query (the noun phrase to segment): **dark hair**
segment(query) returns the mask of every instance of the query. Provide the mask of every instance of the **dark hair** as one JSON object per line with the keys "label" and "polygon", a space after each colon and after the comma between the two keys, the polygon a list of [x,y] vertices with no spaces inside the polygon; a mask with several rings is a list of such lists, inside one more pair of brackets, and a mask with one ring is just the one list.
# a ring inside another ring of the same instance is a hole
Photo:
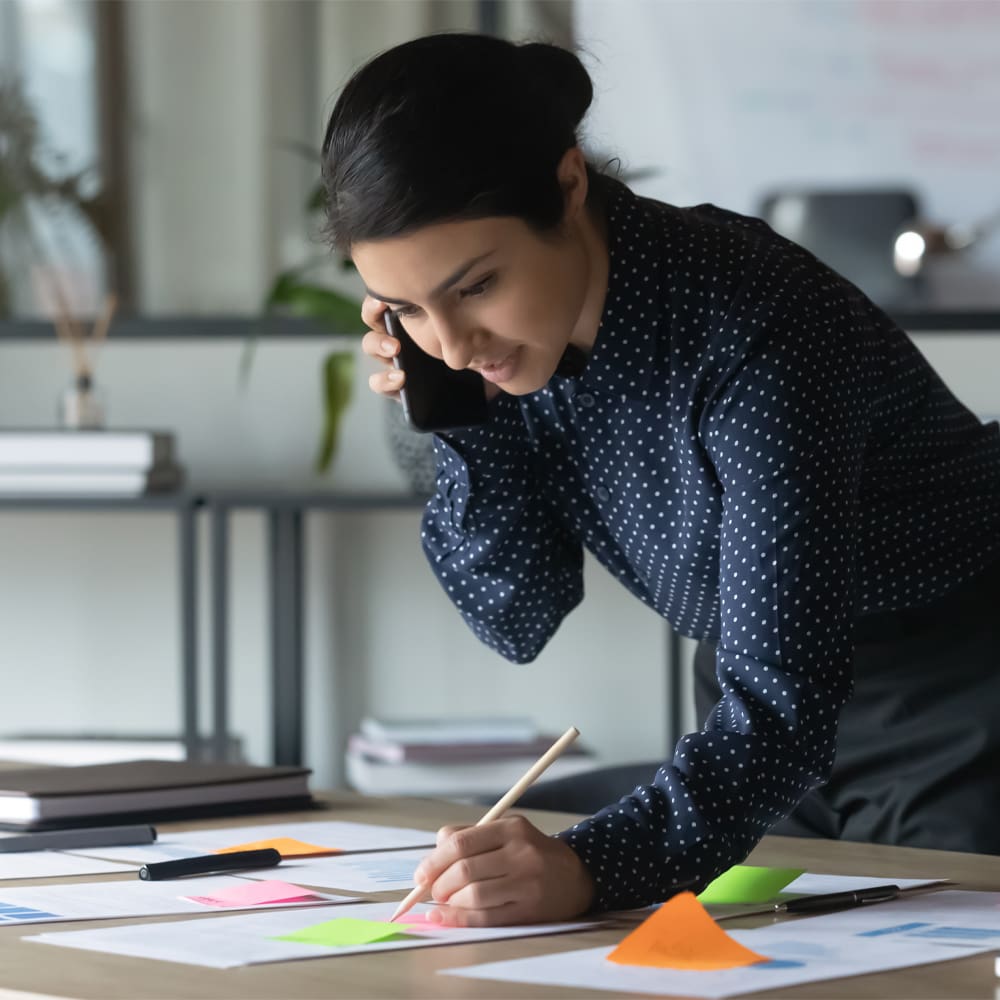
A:
{"label": "dark hair", "polygon": [[381,53],[358,70],[342,90],[329,120],[322,149],[322,168],[328,207],[327,238],[343,252],[355,243],[400,235],[432,223],[495,216],[517,216],[540,232],[557,227],[563,215],[563,197],[555,172],[564,153],[577,143],[577,129],[594,96],[590,77],[578,58],[567,50],[544,43],[516,44],[486,35],[454,33],[424,36]]}

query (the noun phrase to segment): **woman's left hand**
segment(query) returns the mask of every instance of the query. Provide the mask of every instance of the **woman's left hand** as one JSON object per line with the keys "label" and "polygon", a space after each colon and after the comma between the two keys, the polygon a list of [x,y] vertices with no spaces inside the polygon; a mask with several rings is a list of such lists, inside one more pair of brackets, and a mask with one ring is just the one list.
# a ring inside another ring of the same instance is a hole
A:
{"label": "woman's left hand", "polygon": [[414,876],[417,883],[428,887],[435,907],[427,919],[451,926],[479,927],[559,921],[577,916],[591,908],[595,886],[592,878],[574,850],[560,840],[544,834],[523,817],[515,816],[472,827],[444,827],[438,832],[436,849],[420,863]]}

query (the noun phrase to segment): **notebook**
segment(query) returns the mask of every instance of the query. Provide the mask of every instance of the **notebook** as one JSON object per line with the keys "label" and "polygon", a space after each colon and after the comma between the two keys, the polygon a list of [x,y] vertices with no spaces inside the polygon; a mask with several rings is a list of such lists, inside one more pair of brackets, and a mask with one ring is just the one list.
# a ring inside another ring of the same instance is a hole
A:
{"label": "notebook", "polygon": [[39,767],[21,770],[0,770],[0,827],[31,829],[129,817],[147,820],[303,808],[314,805],[308,790],[309,769],[293,767],[262,767],[253,765],[160,760],[137,760],[117,763],[64,767]]}

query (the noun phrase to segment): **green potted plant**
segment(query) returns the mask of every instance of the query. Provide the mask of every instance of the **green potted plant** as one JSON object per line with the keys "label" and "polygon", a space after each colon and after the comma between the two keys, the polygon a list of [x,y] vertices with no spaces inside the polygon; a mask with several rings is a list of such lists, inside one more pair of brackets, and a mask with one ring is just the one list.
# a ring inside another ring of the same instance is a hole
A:
{"label": "green potted plant", "polygon": [[[330,256],[323,253],[282,271],[276,275],[263,303],[264,316],[290,315],[312,320],[326,326],[334,335],[362,337],[366,329],[360,315],[361,303],[333,289],[314,276],[321,267],[329,268]],[[337,349],[329,352],[324,358],[321,375],[323,421],[315,461],[315,470],[321,473],[328,471],[335,456],[342,419],[351,398],[355,371],[354,354],[349,350]],[[325,202],[325,189],[318,179],[303,206],[310,223],[323,213]],[[286,147],[310,160],[314,160],[315,150],[301,143],[285,143]],[[248,341],[241,368],[244,378],[248,376],[255,339]],[[346,258],[339,263],[345,270],[353,267]]]}
{"label": "green potted plant", "polygon": [[[336,335],[363,336],[367,329],[360,317],[361,303],[311,278],[311,269],[329,261],[325,258],[286,270],[276,276],[264,304],[265,314],[286,314],[311,319],[327,326]],[[355,354],[350,350],[334,349],[325,356],[322,366],[322,427],[315,462],[316,472],[327,472],[335,455],[342,419],[351,399],[355,373]],[[386,431],[393,458],[408,480],[415,494],[429,494],[433,488],[435,474],[432,443],[429,435],[419,434],[408,427],[402,414],[402,408],[390,401],[385,408]],[[352,268],[350,261],[340,262],[345,269]]]}
{"label": "green potted plant", "polygon": [[[329,327],[333,334],[362,336],[366,329],[360,318],[360,303],[312,279],[310,275],[318,261],[285,270],[276,276],[264,303],[265,314],[281,313],[311,319]],[[349,350],[335,349],[324,357],[321,376],[323,421],[315,463],[317,472],[327,472],[336,452],[342,418],[351,399],[355,371],[354,354]]]}

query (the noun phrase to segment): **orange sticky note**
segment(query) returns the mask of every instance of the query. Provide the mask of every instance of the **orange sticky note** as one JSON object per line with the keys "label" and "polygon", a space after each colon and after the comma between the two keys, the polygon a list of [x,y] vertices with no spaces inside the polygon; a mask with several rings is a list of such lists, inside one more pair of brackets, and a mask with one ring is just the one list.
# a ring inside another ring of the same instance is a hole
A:
{"label": "orange sticky note", "polygon": [[245,851],[271,848],[278,851],[283,859],[314,857],[341,853],[339,849],[321,846],[286,837],[280,837],[241,844],[216,850],[214,853],[223,854]]}
{"label": "orange sticky note", "polygon": [[685,970],[718,970],[751,965],[768,959],[746,948],[727,935],[711,917],[691,892],[682,892],[665,903],[625,938],[609,956],[609,960],[619,964]]}

